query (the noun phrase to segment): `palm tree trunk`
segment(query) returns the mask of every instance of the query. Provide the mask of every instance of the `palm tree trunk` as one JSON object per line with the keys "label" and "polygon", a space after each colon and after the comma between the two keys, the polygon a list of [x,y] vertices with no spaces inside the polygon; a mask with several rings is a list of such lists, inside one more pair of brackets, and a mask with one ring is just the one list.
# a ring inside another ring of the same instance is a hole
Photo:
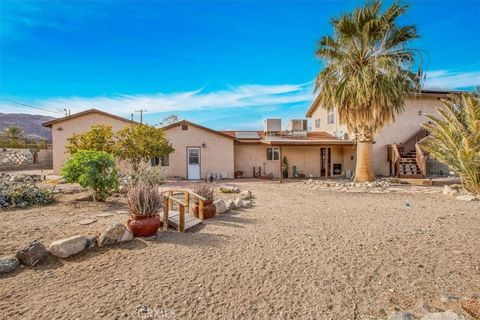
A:
{"label": "palm tree trunk", "polygon": [[375,178],[373,168],[372,145],[373,138],[372,129],[364,128],[361,133],[357,135],[357,152],[356,167],[355,180],[359,182],[366,182],[373,181]]}

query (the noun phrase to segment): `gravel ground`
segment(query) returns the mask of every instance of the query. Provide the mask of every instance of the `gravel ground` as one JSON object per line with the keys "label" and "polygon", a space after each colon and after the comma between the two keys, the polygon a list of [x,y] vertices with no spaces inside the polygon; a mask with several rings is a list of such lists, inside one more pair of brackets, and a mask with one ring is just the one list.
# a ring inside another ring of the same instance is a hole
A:
{"label": "gravel ground", "polygon": [[[317,190],[300,183],[250,183],[241,185],[242,189],[251,189],[255,197],[252,207],[220,215],[184,234],[173,231],[162,232],[156,241],[140,239],[111,248],[96,248],[61,261],[52,258],[40,265],[0,277],[0,318],[5,319],[385,319],[396,309],[408,310],[420,316],[429,310],[450,309],[462,314],[460,302],[442,302],[440,296],[447,293],[461,298],[480,295],[480,202],[463,202],[438,194],[378,194]],[[115,212],[124,209],[121,200],[100,204],[73,200],[79,195],[67,195],[53,206],[1,212],[0,256],[11,255],[31,240],[38,239],[48,245],[50,241],[77,234],[94,235],[113,221],[126,221],[127,213]],[[98,221],[88,226],[79,225],[80,220],[93,217]],[[113,213],[111,217],[96,217],[105,213]]]}

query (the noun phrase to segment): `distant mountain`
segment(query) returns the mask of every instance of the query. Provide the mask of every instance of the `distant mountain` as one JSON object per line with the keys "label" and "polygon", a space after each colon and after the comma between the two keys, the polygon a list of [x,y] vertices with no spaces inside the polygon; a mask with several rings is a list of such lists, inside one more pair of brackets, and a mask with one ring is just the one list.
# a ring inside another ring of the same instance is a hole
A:
{"label": "distant mountain", "polygon": [[54,117],[39,115],[24,114],[6,113],[0,113],[0,135],[3,135],[4,128],[14,124],[19,127],[23,130],[24,136],[30,137],[40,137],[46,139],[51,140],[51,132],[50,128],[46,128],[42,127],[42,123],[54,119]]}

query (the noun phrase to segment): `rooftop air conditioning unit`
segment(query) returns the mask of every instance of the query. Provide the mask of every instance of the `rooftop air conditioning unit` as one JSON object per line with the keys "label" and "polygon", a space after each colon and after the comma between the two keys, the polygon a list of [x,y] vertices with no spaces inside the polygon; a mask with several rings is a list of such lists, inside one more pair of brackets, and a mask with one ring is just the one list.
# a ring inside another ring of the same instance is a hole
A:
{"label": "rooftop air conditioning unit", "polygon": [[281,130],[281,119],[265,119],[264,122],[264,132],[280,132]]}
{"label": "rooftop air conditioning unit", "polygon": [[308,129],[308,121],[305,119],[291,119],[287,130],[295,132],[303,131],[307,131]]}

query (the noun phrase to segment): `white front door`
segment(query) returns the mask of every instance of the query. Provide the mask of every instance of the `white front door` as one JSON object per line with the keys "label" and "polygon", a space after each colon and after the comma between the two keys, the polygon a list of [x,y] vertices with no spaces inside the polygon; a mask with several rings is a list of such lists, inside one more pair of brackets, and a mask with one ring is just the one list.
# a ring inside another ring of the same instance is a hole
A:
{"label": "white front door", "polygon": [[192,180],[199,180],[200,178],[200,147],[188,147],[187,150],[187,179]]}

